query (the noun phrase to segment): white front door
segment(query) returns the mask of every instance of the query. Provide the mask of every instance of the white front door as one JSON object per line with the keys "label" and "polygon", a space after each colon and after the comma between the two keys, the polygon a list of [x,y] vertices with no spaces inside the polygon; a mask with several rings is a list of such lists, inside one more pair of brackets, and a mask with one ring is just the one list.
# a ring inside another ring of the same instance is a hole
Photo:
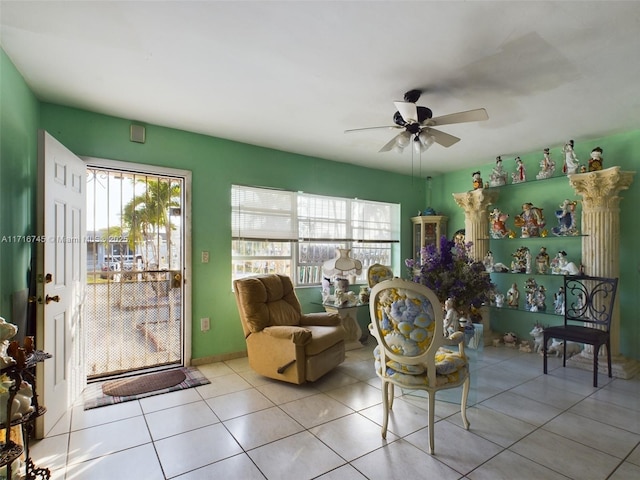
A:
{"label": "white front door", "polygon": [[38,131],[38,190],[37,213],[38,249],[37,262],[37,285],[38,307],[36,333],[37,348],[51,354],[52,358],[38,364],[37,377],[37,392],[39,396],[39,403],[47,408],[46,414],[38,419],[36,433],[39,438],[47,434],[73,403],[84,387],[85,379],[83,364],[83,327],[86,274],[85,216],[86,200],[86,165],[46,131]]}

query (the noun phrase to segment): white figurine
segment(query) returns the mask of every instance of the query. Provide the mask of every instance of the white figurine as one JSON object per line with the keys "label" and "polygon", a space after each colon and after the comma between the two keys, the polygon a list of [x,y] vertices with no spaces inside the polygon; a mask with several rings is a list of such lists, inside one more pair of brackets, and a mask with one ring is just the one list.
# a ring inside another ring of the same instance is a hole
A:
{"label": "white figurine", "polygon": [[573,262],[569,262],[566,258],[567,253],[564,251],[559,251],[556,256],[552,262],[552,273],[562,275],[578,275],[580,272],[579,268]]}
{"label": "white figurine", "polygon": [[579,166],[579,162],[577,157],[573,149],[574,145],[574,140],[569,140],[568,144],[565,144],[562,151],[565,157],[563,168],[563,172],[567,174],[575,174],[577,171]]}
{"label": "white figurine", "polygon": [[540,163],[540,168],[541,168],[540,172],[536,176],[537,179],[545,179],[549,178],[554,175],[555,169],[555,163],[550,157],[550,153],[549,148],[545,148],[543,154],[543,158]]}
{"label": "white figurine", "polygon": [[[563,355],[564,345],[565,341],[556,339],[552,339],[552,342],[548,349],[548,353],[555,353],[557,358]],[[568,358],[581,352],[582,349],[579,343],[568,341],[570,342],[566,342],[566,353]]]}
{"label": "white figurine", "polygon": [[495,296],[495,303],[496,307],[501,308],[504,306],[505,296],[501,293],[498,292]]}
{"label": "white figurine", "polygon": [[565,311],[565,298],[564,287],[559,287],[558,293],[554,294],[554,312],[560,315],[564,315]]}
{"label": "white figurine", "polygon": [[530,333],[534,340],[534,349],[535,353],[541,353],[543,349],[544,338],[543,333],[543,329],[542,325],[536,323]]}
{"label": "white figurine", "polygon": [[18,330],[17,326],[11,323],[6,322],[4,318],[0,317],[0,368],[4,368],[11,365],[15,364],[15,360],[7,354],[7,349],[9,345],[9,339],[13,338],[16,334]]}
{"label": "white figurine", "polygon": [[526,181],[526,169],[523,162],[519,156],[515,158],[516,164],[516,171],[512,175],[512,183],[521,183]]}
{"label": "white figurine", "polygon": [[500,156],[496,156],[496,163],[494,168],[491,173],[490,178],[489,185],[492,187],[502,186],[507,184],[507,172],[503,168],[502,164],[502,160]]}
{"label": "white figurine", "polygon": [[444,305],[446,312],[445,316],[443,320],[444,331],[448,336],[458,331],[460,326],[459,323],[459,315],[454,306],[453,299],[449,298],[445,301],[445,305]]}

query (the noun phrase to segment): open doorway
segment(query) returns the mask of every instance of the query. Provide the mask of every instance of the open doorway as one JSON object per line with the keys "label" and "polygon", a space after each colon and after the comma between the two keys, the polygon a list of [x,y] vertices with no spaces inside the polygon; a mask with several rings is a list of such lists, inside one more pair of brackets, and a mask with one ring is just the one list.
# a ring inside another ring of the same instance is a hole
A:
{"label": "open doorway", "polygon": [[185,285],[187,271],[189,206],[186,193],[190,185],[190,172],[172,170],[105,160],[87,159],[87,277],[85,309],[86,351],[84,357],[88,382],[188,364],[190,359],[188,291]]}

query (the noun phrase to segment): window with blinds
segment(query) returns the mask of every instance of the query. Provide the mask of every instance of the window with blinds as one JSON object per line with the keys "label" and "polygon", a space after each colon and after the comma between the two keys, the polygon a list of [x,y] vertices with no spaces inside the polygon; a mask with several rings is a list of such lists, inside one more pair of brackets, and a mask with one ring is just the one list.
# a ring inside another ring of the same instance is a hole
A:
{"label": "window with blinds", "polygon": [[375,263],[391,265],[392,245],[399,242],[400,206],[396,204],[317,195],[256,187],[233,185],[232,190],[232,248],[233,278],[266,273],[280,273],[290,276],[297,285],[316,285],[322,281],[322,262],[335,257],[337,248],[351,248],[351,256],[362,261],[364,269],[359,281],[366,279],[366,267]]}

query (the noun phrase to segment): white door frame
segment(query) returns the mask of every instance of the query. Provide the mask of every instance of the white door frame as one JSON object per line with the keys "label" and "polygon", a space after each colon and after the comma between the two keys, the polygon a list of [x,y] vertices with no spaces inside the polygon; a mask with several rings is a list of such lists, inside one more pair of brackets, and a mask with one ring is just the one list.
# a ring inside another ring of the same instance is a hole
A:
{"label": "white door frame", "polygon": [[96,168],[102,167],[122,170],[128,172],[179,177],[183,179],[184,185],[183,206],[182,204],[184,223],[184,255],[183,276],[184,296],[182,300],[184,313],[183,327],[184,329],[182,354],[185,367],[191,365],[192,343],[192,300],[192,271],[191,264],[192,260],[191,237],[192,175],[192,171],[166,167],[93,157],[81,157],[85,162],[87,167]]}

